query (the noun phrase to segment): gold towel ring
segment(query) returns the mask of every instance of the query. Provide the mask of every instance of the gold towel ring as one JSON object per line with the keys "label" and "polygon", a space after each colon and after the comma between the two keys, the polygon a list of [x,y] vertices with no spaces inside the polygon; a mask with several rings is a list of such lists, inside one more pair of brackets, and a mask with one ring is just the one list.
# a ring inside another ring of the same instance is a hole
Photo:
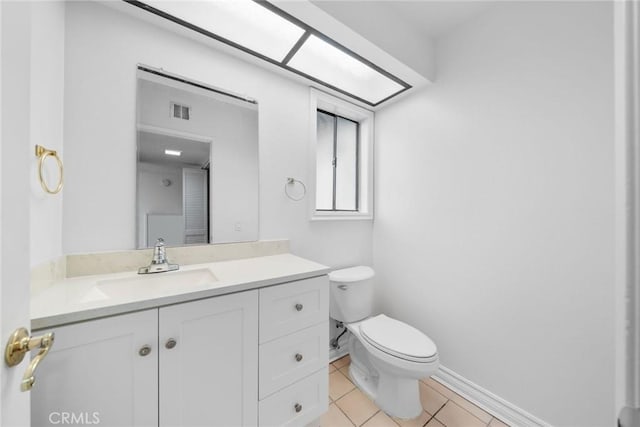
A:
{"label": "gold towel ring", "polygon": [[[38,175],[41,186],[46,193],[51,194],[55,194],[59,193],[62,189],[64,184],[63,180],[64,178],[64,171],[63,164],[56,151],[55,150],[51,150],[39,145],[35,145],[35,153],[39,160],[38,171]],[[59,180],[57,187],[53,190],[48,187],[44,179],[43,174],[44,160],[50,156],[55,158],[57,162],[59,170],[60,175]]]}

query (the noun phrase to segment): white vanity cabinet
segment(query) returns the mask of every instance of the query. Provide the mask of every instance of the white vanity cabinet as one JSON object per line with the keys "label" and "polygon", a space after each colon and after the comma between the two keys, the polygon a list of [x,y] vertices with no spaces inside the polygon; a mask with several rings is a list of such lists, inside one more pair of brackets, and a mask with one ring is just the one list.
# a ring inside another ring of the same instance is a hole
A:
{"label": "white vanity cabinet", "polygon": [[260,290],[260,386],[259,421],[260,427],[287,426],[304,426],[321,416],[328,408],[328,399],[329,285],[327,275],[289,283]]}
{"label": "white vanity cabinet", "polygon": [[257,421],[258,315],[258,290],[217,297],[53,328],[56,335],[54,345],[36,373],[36,383],[32,391],[32,425],[37,427],[61,424],[62,416],[68,421],[84,417],[80,425],[95,424],[111,426],[255,426]]}
{"label": "white vanity cabinet", "polygon": [[249,291],[160,308],[159,313],[159,337],[160,341],[159,358],[159,400],[160,426],[253,426],[257,425],[258,327],[258,291]]}
{"label": "white vanity cabinet", "polygon": [[36,372],[36,382],[32,391],[32,425],[36,427],[72,423],[85,425],[132,426],[303,426],[321,416],[328,409],[328,277],[324,275],[291,282],[157,307],[142,311],[39,330],[56,332],[54,345]]}
{"label": "white vanity cabinet", "polygon": [[53,328],[55,334],[54,345],[39,367],[35,375],[36,381],[31,392],[32,426],[39,427],[64,424],[118,426],[158,426],[158,362],[157,329],[158,311],[155,309]]}

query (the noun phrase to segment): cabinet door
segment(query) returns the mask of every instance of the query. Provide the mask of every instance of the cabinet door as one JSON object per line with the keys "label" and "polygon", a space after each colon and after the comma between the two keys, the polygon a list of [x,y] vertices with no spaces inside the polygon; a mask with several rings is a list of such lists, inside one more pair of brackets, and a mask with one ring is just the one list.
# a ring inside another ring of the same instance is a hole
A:
{"label": "cabinet door", "polygon": [[[55,334],[54,346],[36,371],[36,381],[31,392],[32,426],[42,426],[68,424],[118,426],[158,426],[157,375],[158,364],[157,341],[157,309],[80,323],[51,329]],[[142,357],[140,349],[148,345],[149,353]],[[46,331],[37,331],[38,335]]]}
{"label": "cabinet door", "polygon": [[160,426],[253,426],[257,425],[258,375],[258,291],[250,291],[161,308],[159,319],[161,349],[159,358],[160,386]]}

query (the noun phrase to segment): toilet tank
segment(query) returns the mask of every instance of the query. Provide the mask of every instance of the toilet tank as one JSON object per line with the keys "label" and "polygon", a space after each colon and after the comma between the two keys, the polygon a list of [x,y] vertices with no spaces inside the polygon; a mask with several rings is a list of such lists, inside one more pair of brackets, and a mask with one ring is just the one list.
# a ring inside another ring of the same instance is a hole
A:
{"label": "toilet tank", "polygon": [[329,273],[330,287],[330,317],[338,321],[349,323],[355,322],[366,318],[371,315],[373,307],[373,279],[375,275],[373,268],[365,266],[359,266],[344,269],[336,270]]}

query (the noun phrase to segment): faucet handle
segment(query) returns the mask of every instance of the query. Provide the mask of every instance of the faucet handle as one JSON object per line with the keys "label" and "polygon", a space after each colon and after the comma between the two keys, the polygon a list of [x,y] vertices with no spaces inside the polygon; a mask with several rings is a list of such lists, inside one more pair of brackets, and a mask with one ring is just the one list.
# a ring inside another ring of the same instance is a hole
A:
{"label": "faucet handle", "polygon": [[163,238],[158,238],[154,247],[153,257],[152,264],[162,264],[167,262],[165,251],[165,243]]}

